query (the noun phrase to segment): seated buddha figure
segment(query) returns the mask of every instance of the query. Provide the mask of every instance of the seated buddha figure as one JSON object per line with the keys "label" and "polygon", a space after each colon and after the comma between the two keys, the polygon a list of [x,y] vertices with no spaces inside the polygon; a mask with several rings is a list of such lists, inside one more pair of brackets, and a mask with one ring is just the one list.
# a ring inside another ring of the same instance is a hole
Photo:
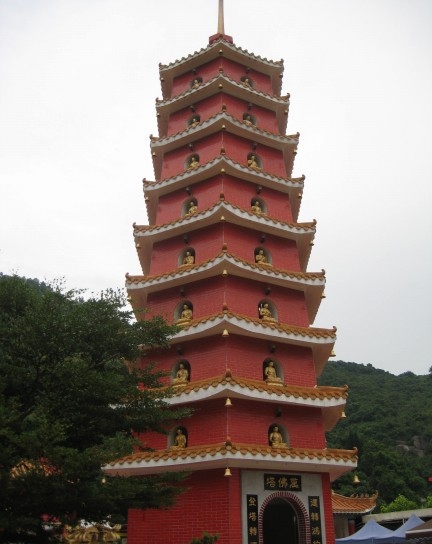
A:
{"label": "seated buddha figure", "polygon": [[270,265],[270,263],[268,261],[263,249],[260,249],[255,255],[255,262],[259,265]]}
{"label": "seated buddha figure", "polygon": [[268,303],[264,303],[260,308],[259,311],[259,315],[261,320],[265,322],[276,322],[276,320],[273,316]]}
{"label": "seated buddha figure", "polygon": [[185,434],[183,433],[182,429],[177,429],[176,435],[172,449],[185,449],[187,446],[187,438]]}
{"label": "seated buddha figure", "polygon": [[189,251],[187,251],[183,259],[183,265],[193,265],[195,261],[195,259],[191,252]]}
{"label": "seated buddha figure", "polygon": [[198,168],[200,165],[200,164],[197,157],[193,156],[190,160],[190,161],[187,168],[188,171]]}
{"label": "seated buddha figure", "polygon": [[186,215],[189,216],[194,214],[197,213],[198,209],[198,208],[195,202],[194,201],[190,201],[188,210]]}
{"label": "seated buddha figure", "polygon": [[256,126],[253,121],[253,119],[251,115],[247,114],[248,115],[245,115],[243,119],[244,123],[248,126],[254,127]]}
{"label": "seated buddha figure", "polygon": [[173,380],[173,385],[184,385],[188,382],[189,376],[189,372],[185,367],[183,363],[180,363],[178,369],[176,373],[176,377]]}
{"label": "seated buddha figure", "polygon": [[288,446],[287,445],[284,441],[282,435],[279,430],[278,426],[274,426],[272,430],[269,434],[269,442],[272,447],[282,448],[286,448]]}
{"label": "seated buddha figure", "polygon": [[193,317],[193,313],[192,311],[187,304],[183,304],[183,309],[179,318],[176,322],[178,324],[185,324],[189,322],[190,322]]}
{"label": "seated buddha figure", "polygon": [[277,375],[276,369],[273,361],[269,361],[266,366],[264,372],[265,376],[265,380],[268,384],[275,385],[282,385],[282,380]]}
{"label": "seated buddha figure", "polygon": [[261,169],[258,163],[255,155],[251,155],[247,162],[248,167],[257,171],[261,171]]}
{"label": "seated buddha figure", "polygon": [[254,202],[251,207],[251,211],[258,214],[262,214],[263,212],[259,201],[254,201]]}

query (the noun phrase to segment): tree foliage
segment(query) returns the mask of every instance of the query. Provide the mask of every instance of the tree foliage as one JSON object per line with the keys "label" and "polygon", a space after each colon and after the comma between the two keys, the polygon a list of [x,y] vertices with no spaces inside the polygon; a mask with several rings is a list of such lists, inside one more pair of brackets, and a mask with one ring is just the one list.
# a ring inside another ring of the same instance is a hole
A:
{"label": "tree foliage", "polygon": [[431,476],[432,454],[432,381],[428,375],[418,376],[410,372],[396,376],[368,365],[335,361],[328,364],[320,380],[320,384],[343,386],[349,384],[349,396],[346,409],[347,418],[340,421],[327,437],[329,447],[351,448],[355,446],[359,449],[358,475],[362,486],[352,487],[352,474],[346,475],[335,482],[335,489],[342,494],[379,492],[379,503],[389,504],[401,494],[418,505],[422,504],[429,492],[427,478]]}
{"label": "tree foliage", "polygon": [[381,505],[381,512],[385,513],[394,512],[406,511],[416,509],[418,506],[416,502],[408,499],[403,495],[398,495],[392,502],[387,505]]}
{"label": "tree foliage", "polygon": [[170,336],[177,330],[158,317],[136,322],[125,308],[125,301],[122,293],[109,291],[84,299],[82,291],[65,291],[61,283],[49,285],[17,277],[0,276],[0,524],[2,538],[11,542],[16,538],[23,542],[28,534],[31,542],[43,542],[47,535],[41,529],[41,518],[47,515],[70,525],[81,519],[100,521],[110,514],[112,519],[123,520],[128,507],[163,507],[171,504],[180,491],[181,475],[173,474],[144,478],[105,477],[100,467],[109,461],[131,453],[137,445],[136,433],[143,433],[149,430],[164,432],[181,413],[173,410],[154,389],[160,385],[160,375],[151,364],[142,369],[126,365],[124,361],[135,361],[140,354],[140,345],[168,348]]}

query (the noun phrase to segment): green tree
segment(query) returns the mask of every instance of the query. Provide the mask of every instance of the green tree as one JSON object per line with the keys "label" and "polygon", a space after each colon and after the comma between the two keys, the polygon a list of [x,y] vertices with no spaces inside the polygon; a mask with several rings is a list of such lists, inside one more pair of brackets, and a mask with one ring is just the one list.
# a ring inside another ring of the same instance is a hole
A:
{"label": "green tree", "polygon": [[416,509],[420,506],[414,501],[408,499],[403,495],[398,495],[390,504],[386,505],[381,505],[381,512],[385,513],[392,512],[396,512]]}
{"label": "green tree", "polygon": [[0,529],[0,538],[8,542],[18,541],[45,542],[48,534],[41,527],[41,520],[48,516],[72,525],[81,519],[100,521],[111,515],[113,520],[122,522],[128,507],[158,508],[170,505],[181,490],[182,475],[173,474],[151,477],[105,477],[100,467],[107,462],[133,452],[139,445],[135,435],[149,430],[163,432],[183,413],[170,408],[158,390],[161,376],[150,363],[144,369],[124,361],[137,361],[144,346],[168,348],[170,336],[177,331],[158,316],[137,322],[126,308],[124,297],[120,292],[109,291],[84,299],[81,291],[66,291],[60,283],[49,285],[17,277],[0,276]]}
{"label": "green tree", "polygon": [[418,376],[409,371],[397,376],[375,368],[371,364],[366,365],[340,361],[332,361],[327,364],[320,378],[320,384],[341,386],[345,384],[349,385],[349,394],[346,410],[347,418],[340,421],[327,436],[328,447],[345,448],[358,447],[359,459],[357,473],[362,485],[352,487],[352,475],[347,475],[335,482],[335,490],[348,495],[353,493],[368,494],[377,490],[379,494],[378,503],[390,504],[399,494],[419,504],[423,502],[428,492],[427,480],[432,462],[432,429],[430,423],[432,416],[432,382],[428,375]]}

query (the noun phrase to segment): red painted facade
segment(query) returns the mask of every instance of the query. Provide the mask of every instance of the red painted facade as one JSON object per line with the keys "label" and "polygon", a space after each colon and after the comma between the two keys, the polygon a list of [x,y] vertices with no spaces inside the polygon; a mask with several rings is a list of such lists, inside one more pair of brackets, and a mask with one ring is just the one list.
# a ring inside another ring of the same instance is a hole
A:
{"label": "red painted facade", "polygon": [[[158,367],[169,374],[164,383],[175,388],[168,402],[193,407],[192,417],[174,422],[167,436],[151,433],[142,436],[143,443],[153,449],[152,453],[139,454],[110,465],[106,471],[125,475],[184,470],[190,472],[185,491],[171,510],[131,510],[128,522],[128,544],[186,544],[206,531],[219,534],[219,544],[272,544],[289,540],[295,544],[322,544],[334,542],[330,481],[355,467],[355,451],[326,450],[325,432],[337,423],[346,403],[346,389],[317,387],[317,379],[334,347],[335,329],[314,329],[312,324],[322,298],[325,281],[324,272],[307,272],[307,265],[315,233],[315,222],[297,223],[305,179],[292,176],[299,135],[285,136],[289,101],[280,95],[283,61],[271,62],[235,47],[228,35],[212,36],[208,48],[166,66],[160,65],[163,99],[156,102],[159,136],[150,139],[156,180],[143,182],[150,225],[134,227],[135,244],[144,275],[127,277],[127,289],[134,308],[148,307],[151,314],[164,316],[169,322],[179,321],[181,327],[169,350],[151,354]],[[179,427],[186,436],[186,443],[176,449],[174,441]],[[284,442],[279,445],[271,442],[271,433],[277,425]],[[269,380],[265,372],[271,360],[278,376]],[[188,377],[175,382],[180,365],[186,368]],[[261,314],[264,304],[271,310],[270,320]],[[190,311],[187,320],[180,317],[185,305]],[[259,262],[258,255],[264,255],[267,262]],[[190,169],[192,157],[199,163]],[[189,254],[194,262],[183,261]]]}

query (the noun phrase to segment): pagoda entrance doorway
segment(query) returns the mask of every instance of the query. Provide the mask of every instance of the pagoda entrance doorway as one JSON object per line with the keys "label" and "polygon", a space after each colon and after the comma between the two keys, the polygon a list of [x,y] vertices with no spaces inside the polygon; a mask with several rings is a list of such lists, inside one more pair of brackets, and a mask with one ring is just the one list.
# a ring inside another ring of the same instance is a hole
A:
{"label": "pagoda entrance doorway", "polygon": [[294,507],[290,504],[289,500],[282,498],[275,498],[268,503],[264,510],[262,526],[263,536],[263,544],[301,544],[299,537],[299,525],[298,514]]}

